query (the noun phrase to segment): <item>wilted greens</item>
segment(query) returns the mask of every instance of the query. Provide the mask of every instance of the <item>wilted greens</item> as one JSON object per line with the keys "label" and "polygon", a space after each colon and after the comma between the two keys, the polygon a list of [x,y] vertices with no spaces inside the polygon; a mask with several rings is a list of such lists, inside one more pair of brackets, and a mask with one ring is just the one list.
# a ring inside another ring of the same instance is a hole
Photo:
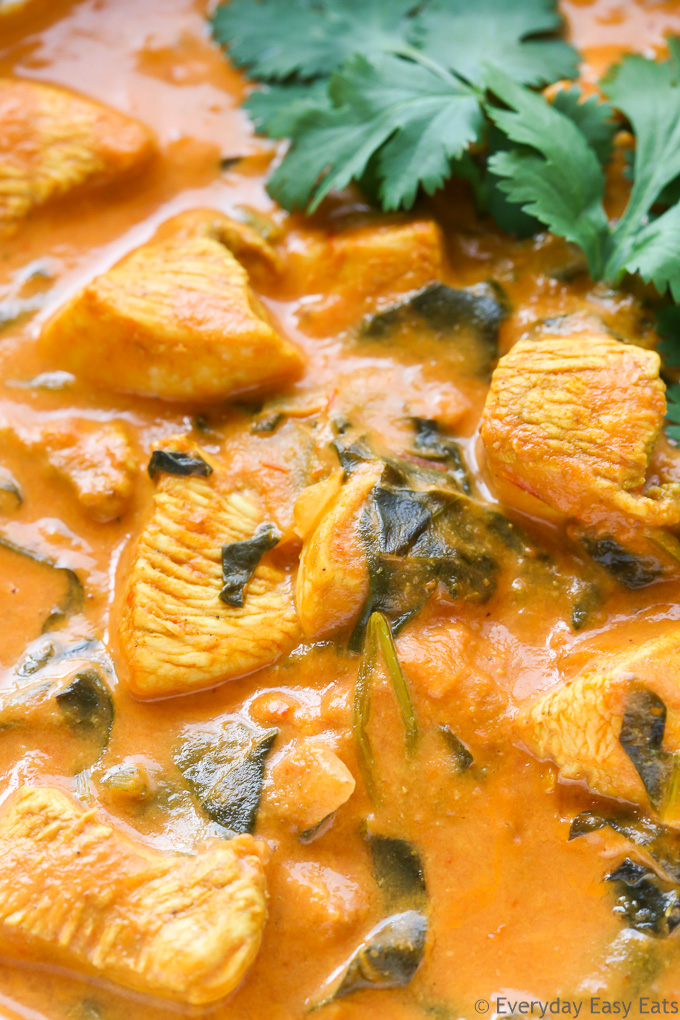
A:
{"label": "wilted greens", "polygon": [[69,617],[78,613],[82,608],[84,600],[84,590],[78,575],[68,567],[64,567],[50,558],[28,547],[20,545],[4,535],[0,534],[0,546],[51,570],[62,574],[66,582],[66,589],[64,597],[60,603],[52,609],[43,623],[41,633],[45,633],[55,628]]}
{"label": "wilted greens", "polygon": [[427,893],[423,863],[420,853],[413,844],[403,839],[373,833],[369,831],[365,836],[370,848],[372,858],[374,877],[389,910],[402,910],[408,908],[425,908],[427,901]]}
{"label": "wilted greens", "polygon": [[379,923],[368,935],[349,960],[334,977],[337,982],[333,991],[322,1002],[315,1004],[314,1008],[319,1008],[345,996],[364,990],[382,990],[406,986],[411,981],[423,958],[429,922],[424,914],[413,909],[394,915]]}
{"label": "wilted greens", "polygon": [[626,857],[619,867],[605,877],[605,881],[614,883],[619,894],[614,910],[622,916],[631,927],[638,931],[657,937],[668,937],[680,923],[680,900],[677,889],[662,880],[650,869]]}
{"label": "wilted greens", "polygon": [[447,724],[439,728],[447,748],[455,765],[457,770],[461,772],[465,771],[471,767],[474,761],[473,755],[464,743],[453,731]]}
{"label": "wilted greens", "polygon": [[651,805],[660,814],[667,799],[669,786],[676,764],[677,756],[663,750],[667,711],[664,702],[654,691],[641,685],[637,685],[631,689],[626,702],[619,739],[620,743],[640,776]]}
{"label": "wilted greens", "polygon": [[593,560],[605,568],[624,587],[634,590],[645,586],[658,579],[662,572],[662,567],[658,560],[648,555],[639,555],[628,550],[608,535],[596,538],[584,536],[582,540],[586,550]]}
{"label": "wilted greens", "polygon": [[75,672],[71,669],[65,676],[47,676],[27,682],[25,678],[44,669],[46,660],[29,662],[24,659],[24,666],[33,672],[21,671],[21,665],[15,674],[22,679],[18,685],[4,692],[0,700],[0,731],[20,730],[31,727],[41,734],[47,748],[52,740],[48,734],[62,730],[78,739],[73,745],[74,771],[78,771],[92,764],[107,746],[114,721],[114,705],[111,690],[95,665],[87,665]]}
{"label": "wilted greens", "polygon": [[114,706],[110,689],[98,672],[92,668],[79,671],[70,681],[67,686],[55,693],[55,700],[67,724],[77,735],[98,741],[103,749],[108,742],[114,718]]}
{"label": "wilted greens", "polygon": [[213,468],[201,457],[195,454],[188,454],[184,452],[159,449],[153,451],[148,466],[148,474],[153,480],[160,474],[167,474],[179,476],[189,476],[196,475],[208,478],[213,472]]}
{"label": "wilted greens", "polygon": [[212,723],[187,727],[182,734],[181,741],[174,753],[174,761],[205,812],[212,820],[228,829],[241,833],[254,831],[261,794],[265,762],[277,735],[277,729],[263,729],[241,719],[227,718]]}
{"label": "wilted greens", "polygon": [[366,339],[389,340],[392,349],[399,347],[400,338],[414,333],[422,339],[427,335],[442,345],[442,357],[453,355],[463,374],[485,378],[489,375],[498,356],[498,341],[499,327],[506,314],[506,309],[491,286],[484,285],[467,289],[454,289],[442,283],[433,283],[415,294],[366,318],[360,327],[360,337]]}
{"label": "wilted greens", "polygon": [[233,607],[239,608],[243,606],[245,588],[251,579],[263,555],[277,544],[281,536],[275,525],[271,523],[264,523],[259,525],[251,539],[230,543],[222,547],[223,586],[219,596],[220,600]]}

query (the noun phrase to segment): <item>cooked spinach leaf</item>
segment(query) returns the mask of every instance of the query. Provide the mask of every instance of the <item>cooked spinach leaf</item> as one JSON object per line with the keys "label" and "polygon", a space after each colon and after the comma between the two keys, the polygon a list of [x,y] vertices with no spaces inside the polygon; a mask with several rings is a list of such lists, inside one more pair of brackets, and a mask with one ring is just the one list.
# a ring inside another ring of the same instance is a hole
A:
{"label": "cooked spinach leaf", "polygon": [[398,556],[404,555],[413,544],[423,533],[432,521],[432,515],[426,504],[428,499],[426,494],[415,493],[408,490],[392,490],[377,486],[371,495],[374,501],[378,525],[378,532],[381,552]]}
{"label": "cooked spinach leaf", "polygon": [[439,729],[458,771],[463,772],[470,768],[474,761],[473,755],[464,743],[453,731],[448,725],[442,725]]}
{"label": "cooked spinach leaf", "polygon": [[278,733],[276,729],[263,729],[245,721],[230,718],[210,724],[191,726],[184,731],[181,744],[174,753],[174,761],[205,812],[212,820],[227,828],[239,833],[252,832],[255,827],[266,760]]}
{"label": "cooked spinach leaf", "polygon": [[471,375],[484,376],[489,374],[498,355],[498,334],[500,325],[506,313],[504,306],[486,287],[457,290],[442,283],[433,283],[404,301],[387,308],[367,318],[361,326],[360,336],[365,339],[389,339],[392,344],[398,342],[400,330],[421,331],[425,327],[436,340],[456,348],[464,359],[464,366]]}
{"label": "cooked spinach leaf", "polygon": [[153,451],[148,466],[148,473],[151,479],[155,479],[160,474],[168,474],[178,476],[191,476],[196,475],[204,477],[208,477],[213,473],[213,469],[202,457],[182,452],[158,449]]}
{"label": "cooked spinach leaf", "polygon": [[28,677],[39,671],[48,663],[55,653],[55,647],[51,641],[43,639],[39,639],[38,643],[27,652],[24,657],[16,668],[17,675],[21,677]]}
{"label": "cooked spinach leaf", "polygon": [[360,527],[367,553],[370,581],[369,594],[350,641],[350,648],[357,649],[371,613],[380,612],[388,616],[396,632],[421,609],[440,582],[454,599],[484,603],[495,593],[499,566],[497,556],[505,542],[493,533],[496,514],[459,493],[436,490],[416,492],[405,488],[393,489],[383,486],[375,489],[366,506]]}
{"label": "cooked spinach leaf", "polygon": [[80,612],[83,606],[84,598],[84,590],[78,575],[70,568],[61,566],[50,558],[28,547],[20,545],[4,535],[0,533],[0,546],[26,558],[38,564],[63,574],[66,581],[66,590],[64,598],[61,603],[52,609],[43,623],[41,633],[45,633],[55,628],[67,618]]}
{"label": "cooked spinach leaf", "polygon": [[251,432],[258,435],[267,435],[273,433],[277,428],[286,418],[286,414],[281,411],[264,411],[254,417],[251,426]]}
{"label": "cooked spinach leaf", "polygon": [[222,546],[223,587],[219,595],[220,600],[233,607],[242,607],[244,603],[244,589],[251,579],[263,555],[277,544],[281,536],[275,525],[271,523],[262,523],[256,530],[252,538]]}
{"label": "cooked spinach leaf", "polygon": [[468,495],[472,494],[472,483],[459,444],[449,437],[442,435],[438,423],[434,420],[422,418],[413,418],[416,433],[413,452],[421,458],[442,461],[446,466],[447,480],[451,481],[458,490]]}
{"label": "cooked spinach leaf", "polygon": [[593,560],[601,565],[624,587],[634,590],[648,585],[660,577],[662,571],[661,564],[653,556],[640,556],[627,550],[614,539],[608,536],[597,538],[584,536],[582,540],[586,550]]}
{"label": "cooked spinach leaf", "polygon": [[570,827],[569,840],[609,826],[616,832],[648,854],[662,872],[671,882],[680,885],[680,830],[655,822],[634,813],[605,814],[594,811],[585,811],[575,817]]}
{"label": "cooked spinach leaf", "polygon": [[[45,748],[49,750],[50,734],[61,730],[69,733],[69,745],[73,747],[71,762],[75,773],[91,765],[107,746],[114,721],[114,708],[112,695],[108,685],[94,666],[86,666],[74,674],[73,669],[64,676],[49,676],[26,683],[22,682],[30,673],[15,671],[21,683],[4,692],[0,700],[0,731],[28,729],[33,733],[42,733]],[[34,663],[33,674],[39,671],[46,663]]]}
{"label": "cooked spinach leaf", "polygon": [[571,586],[571,594],[573,598],[572,607],[571,623],[573,630],[577,631],[587,624],[591,617],[601,607],[603,599],[601,587],[595,580],[576,578]]}
{"label": "cooked spinach leaf", "polygon": [[337,438],[330,443],[332,448],[336,453],[341,466],[347,478],[360,465],[366,463],[371,463],[379,459],[366,442],[361,439],[346,443]]}
{"label": "cooked spinach leaf", "polygon": [[676,889],[661,881],[652,870],[626,857],[619,867],[605,877],[605,881],[615,883],[619,894],[614,910],[624,918],[631,927],[646,934],[658,937],[667,937],[680,923],[680,898]]}
{"label": "cooked spinach leaf", "polygon": [[414,845],[405,840],[368,832],[365,837],[371,850],[374,877],[389,909],[424,908],[428,899],[422,857]]}
{"label": "cooked spinach leaf", "polygon": [[660,697],[650,689],[642,686],[636,686],[629,692],[623,717],[619,740],[639,775],[651,804],[657,812],[661,812],[666,797],[669,780],[672,772],[675,756],[662,749],[667,715],[666,706]]}
{"label": "cooked spinach leaf", "polygon": [[340,980],[332,993],[314,1008],[319,1007],[361,990],[381,990],[407,986],[411,981],[423,958],[429,922],[424,914],[415,910],[408,910],[385,919],[374,927],[360,947],[356,950],[348,962],[340,970]]}
{"label": "cooked spinach leaf", "polygon": [[66,688],[56,693],[55,700],[68,726],[78,735],[97,740],[103,749],[108,742],[114,719],[114,708],[112,695],[108,686],[96,670],[89,668],[76,674]]}
{"label": "cooked spinach leaf", "polygon": [[99,781],[104,788],[108,790],[118,799],[128,803],[139,804],[151,798],[153,790],[147,771],[140,764],[133,763],[121,763],[110,768],[102,775]]}
{"label": "cooked spinach leaf", "polygon": [[[473,495],[459,445],[439,432],[435,421],[415,418],[416,446],[410,457],[376,449],[368,436],[352,437],[349,424],[333,444],[347,475],[360,463],[383,464],[382,478],[369,495],[360,521],[360,533],[366,553],[370,583],[368,595],[349,641],[349,650],[360,651],[367,623],[373,611],[386,615],[396,635],[421,609],[438,588],[455,600],[484,604],[496,593],[500,578],[512,572],[516,597],[534,600],[539,586],[565,604],[575,630],[584,625],[600,602],[600,587],[592,578],[562,572],[552,557],[513,521]],[[421,449],[427,452],[427,461],[441,460],[442,466],[422,462]]]}

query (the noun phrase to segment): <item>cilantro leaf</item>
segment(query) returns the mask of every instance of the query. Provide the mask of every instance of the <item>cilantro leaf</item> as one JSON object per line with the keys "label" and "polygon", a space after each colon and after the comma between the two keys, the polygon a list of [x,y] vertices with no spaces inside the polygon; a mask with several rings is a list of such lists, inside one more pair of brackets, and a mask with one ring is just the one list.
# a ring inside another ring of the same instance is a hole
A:
{"label": "cilantro leaf", "polygon": [[660,193],[656,201],[657,205],[668,207],[680,202],[680,176],[672,181]]}
{"label": "cilantro leaf", "polygon": [[666,394],[667,404],[666,419],[674,424],[667,425],[665,430],[667,435],[675,441],[680,441],[680,385],[676,384],[668,388]]}
{"label": "cilantro leaf", "polygon": [[312,213],[331,190],[344,188],[352,179],[360,179],[371,162],[383,209],[411,208],[420,185],[430,194],[441,186],[450,173],[451,160],[461,156],[483,130],[483,114],[476,93],[450,74],[440,75],[428,67],[385,55],[369,60],[358,54],[331,78],[329,92],[334,107],[320,105],[303,113],[292,126],[292,142],[288,153],[269,181],[269,191],[287,209],[307,207]]}
{"label": "cilantro leaf", "polygon": [[671,237],[665,236],[670,230],[677,229],[678,220],[672,210],[647,226],[648,213],[666,187],[680,175],[680,39],[669,39],[670,59],[660,64],[637,55],[628,56],[604,78],[605,94],[627,118],[636,136],[636,146],[633,171],[634,181],[628,206],[613,234],[613,250],[605,271],[607,278],[617,280],[625,270],[633,271],[642,267],[661,292],[670,284],[676,294],[680,286],[673,260],[677,246]]}
{"label": "cilantro leaf", "polygon": [[232,0],[218,7],[212,17],[213,36],[226,50],[233,63],[261,81],[281,81],[295,77],[303,79],[329,75],[347,59],[358,53],[367,54],[394,51],[407,43],[413,25],[408,16],[414,7],[413,0],[325,0]]}
{"label": "cilantro leaf", "polygon": [[583,100],[583,92],[577,85],[556,93],[552,101],[553,107],[571,119],[581,131],[598,158],[601,164],[606,165],[610,160],[612,154],[613,140],[617,127],[614,117],[614,110],[611,104],[600,100],[595,95]]}
{"label": "cilantro leaf", "polygon": [[528,84],[539,85],[565,77],[572,78],[577,74],[579,59],[576,49],[561,40],[534,38],[558,30],[563,23],[553,0],[433,0],[415,20],[414,37],[416,42],[426,53],[470,82],[480,85],[485,83],[485,64],[492,64],[503,68],[511,77]]}
{"label": "cilantro leaf", "polygon": [[680,205],[675,205],[643,227],[639,229],[625,249],[626,253],[625,270],[630,273],[638,272],[646,283],[652,282],[660,294],[669,289],[675,301],[680,302]]}
{"label": "cilantro leaf", "polygon": [[266,135],[274,139],[287,138],[291,136],[296,121],[307,111],[331,106],[328,90],[328,82],[322,78],[313,82],[302,84],[271,85],[252,91],[243,104],[244,108],[248,113],[257,133]]}
{"label": "cilantro leaf", "polygon": [[488,104],[487,111],[493,122],[515,142],[527,148],[498,153],[489,160],[489,169],[504,180],[499,184],[512,200],[520,204],[525,212],[538,218],[555,233],[579,245],[585,253],[592,275],[599,279],[604,261],[609,234],[607,218],[603,206],[605,179],[598,160],[582,132],[573,121],[548,103],[543,97],[524,88],[503,72],[489,67],[487,73],[489,88],[511,108],[504,111]]}
{"label": "cilantro leaf", "polygon": [[[576,85],[558,92],[552,101],[552,105],[577,125],[603,165],[610,159],[613,137],[616,127],[613,117],[613,109],[610,104],[598,101],[594,96],[582,102],[583,91]],[[544,228],[542,222],[535,217],[527,215],[517,203],[513,203],[502,187],[501,180],[488,166],[480,172],[480,183],[476,196],[480,210],[489,213],[501,229],[511,235],[522,238],[534,235]],[[489,158],[499,152],[504,152],[516,148],[508,137],[493,124],[487,138],[487,153]]]}
{"label": "cilantro leaf", "polygon": [[656,319],[656,328],[662,340],[657,349],[669,365],[674,366],[680,365],[680,306],[670,305],[658,311]]}

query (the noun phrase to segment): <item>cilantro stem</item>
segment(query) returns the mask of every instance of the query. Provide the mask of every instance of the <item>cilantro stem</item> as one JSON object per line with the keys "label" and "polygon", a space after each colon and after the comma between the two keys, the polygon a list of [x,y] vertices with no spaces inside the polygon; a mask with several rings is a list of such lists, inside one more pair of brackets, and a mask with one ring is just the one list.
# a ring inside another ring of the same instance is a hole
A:
{"label": "cilantro stem", "polygon": [[396,47],[392,50],[393,54],[415,62],[428,69],[449,84],[464,85],[469,88],[457,75],[450,71],[437,61],[429,57],[421,51],[414,47],[404,43],[402,46]]}

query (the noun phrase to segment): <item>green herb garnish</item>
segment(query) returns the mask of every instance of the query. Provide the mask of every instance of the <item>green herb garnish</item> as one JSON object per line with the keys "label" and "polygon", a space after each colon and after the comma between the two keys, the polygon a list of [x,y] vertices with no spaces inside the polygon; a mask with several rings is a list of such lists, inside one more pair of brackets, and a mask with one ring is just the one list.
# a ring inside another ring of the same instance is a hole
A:
{"label": "green herb garnish", "polygon": [[483,141],[486,128],[483,103],[487,67],[497,62],[517,81],[538,85],[577,73],[577,51],[560,39],[545,37],[562,26],[554,0],[485,0],[472,6],[465,0],[417,4],[404,0],[235,0],[218,8],[213,17],[213,32],[234,63],[267,88],[252,95],[246,103],[259,131],[274,138],[291,138],[289,153],[269,180],[270,193],[285,207],[315,209],[331,190],[362,179],[385,210],[412,206],[420,187],[432,194],[451,174],[452,163]]}
{"label": "green herb garnish", "polygon": [[[260,133],[290,140],[288,151],[269,179],[269,191],[285,207],[313,212],[330,192],[357,181],[383,209],[411,208],[420,190],[433,193],[452,175],[470,180],[479,206],[511,233],[528,234],[544,226],[582,248],[593,279],[618,285],[626,274],[636,274],[680,302],[680,39],[669,38],[670,58],[662,63],[631,54],[609,72],[601,84],[606,100],[584,99],[577,86],[559,92],[552,102],[530,88],[577,75],[578,53],[555,35],[562,24],[554,0],[426,0],[419,4],[381,0],[235,0],[216,9],[212,30],[235,64],[264,86],[245,102]],[[636,135],[630,201],[620,221],[610,224],[604,206],[605,174],[617,121]]]}

